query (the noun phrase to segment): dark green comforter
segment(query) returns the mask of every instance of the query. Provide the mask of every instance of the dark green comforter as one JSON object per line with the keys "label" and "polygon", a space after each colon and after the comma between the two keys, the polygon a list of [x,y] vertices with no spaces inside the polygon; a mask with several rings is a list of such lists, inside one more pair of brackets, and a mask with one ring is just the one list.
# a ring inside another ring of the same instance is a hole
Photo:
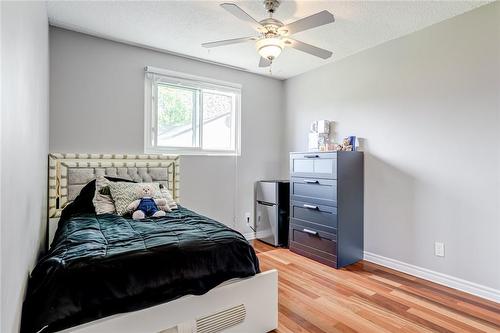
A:
{"label": "dark green comforter", "polygon": [[242,235],[222,224],[181,207],[163,218],[154,218],[137,221],[110,214],[99,215],[84,213],[75,214],[61,221],[52,247],[48,254],[41,259],[32,273],[23,310],[22,333],[33,333],[45,328],[42,332],[52,332],[117,313],[132,311],[169,301],[188,294],[201,295],[226,280],[251,276],[259,272],[258,260],[253,249]]}

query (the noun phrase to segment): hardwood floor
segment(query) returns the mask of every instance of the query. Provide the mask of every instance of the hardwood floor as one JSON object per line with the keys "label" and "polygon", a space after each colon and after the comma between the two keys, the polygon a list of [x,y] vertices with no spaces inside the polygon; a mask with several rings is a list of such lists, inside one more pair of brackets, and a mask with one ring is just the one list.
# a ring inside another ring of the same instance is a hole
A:
{"label": "hardwood floor", "polygon": [[480,298],[374,264],[364,261],[340,270],[331,268],[293,253],[286,249],[277,249],[258,241],[254,241],[254,247],[258,255],[262,271],[274,268],[279,271],[279,328],[274,333],[301,333],[360,332],[364,333],[378,332],[500,332],[500,304]]}

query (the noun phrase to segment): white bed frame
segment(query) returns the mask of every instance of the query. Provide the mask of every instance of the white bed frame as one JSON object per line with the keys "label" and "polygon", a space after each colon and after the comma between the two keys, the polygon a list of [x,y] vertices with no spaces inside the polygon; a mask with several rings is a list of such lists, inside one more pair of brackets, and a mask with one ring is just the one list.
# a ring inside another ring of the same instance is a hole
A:
{"label": "white bed frame", "polygon": [[[270,270],[249,278],[228,280],[201,296],[188,295],[175,300],[141,310],[110,316],[61,331],[60,333],[214,333],[220,332],[229,333],[265,333],[277,328],[278,324],[278,271]],[[133,175],[140,167],[144,173],[144,168],[154,170],[156,176],[159,168],[164,168],[165,174],[160,181],[165,181],[175,200],[179,202],[179,176],[180,170],[179,157],[171,155],[115,155],[93,154],[49,154],[49,212],[48,241],[50,245],[62,209],[67,202],[71,201],[71,196],[67,189],[72,186],[71,171],[77,171],[77,174],[103,174],[113,176],[117,168],[128,171]],[[84,179],[77,177],[80,184]]]}

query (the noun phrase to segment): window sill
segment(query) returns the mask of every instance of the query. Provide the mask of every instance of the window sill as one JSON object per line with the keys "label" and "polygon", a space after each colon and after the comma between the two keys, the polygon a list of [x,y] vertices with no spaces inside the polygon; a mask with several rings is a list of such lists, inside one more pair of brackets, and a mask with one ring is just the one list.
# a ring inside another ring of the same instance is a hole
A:
{"label": "window sill", "polygon": [[164,154],[169,155],[192,156],[225,156],[223,157],[232,156],[241,156],[241,152],[229,151],[205,150],[194,150],[178,148],[147,148],[144,150],[145,154]]}

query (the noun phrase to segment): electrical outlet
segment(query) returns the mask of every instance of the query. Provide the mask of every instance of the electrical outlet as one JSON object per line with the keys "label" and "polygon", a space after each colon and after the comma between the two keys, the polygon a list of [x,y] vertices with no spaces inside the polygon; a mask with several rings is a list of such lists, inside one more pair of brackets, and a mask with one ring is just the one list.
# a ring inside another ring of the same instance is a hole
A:
{"label": "electrical outlet", "polygon": [[445,252],[444,243],[440,242],[435,242],[435,255],[440,257],[444,257],[445,256]]}
{"label": "electrical outlet", "polygon": [[245,220],[247,224],[250,224],[251,220],[250,222],[251,218],[251,214],[248,212],[246,212],[245,215]]}

